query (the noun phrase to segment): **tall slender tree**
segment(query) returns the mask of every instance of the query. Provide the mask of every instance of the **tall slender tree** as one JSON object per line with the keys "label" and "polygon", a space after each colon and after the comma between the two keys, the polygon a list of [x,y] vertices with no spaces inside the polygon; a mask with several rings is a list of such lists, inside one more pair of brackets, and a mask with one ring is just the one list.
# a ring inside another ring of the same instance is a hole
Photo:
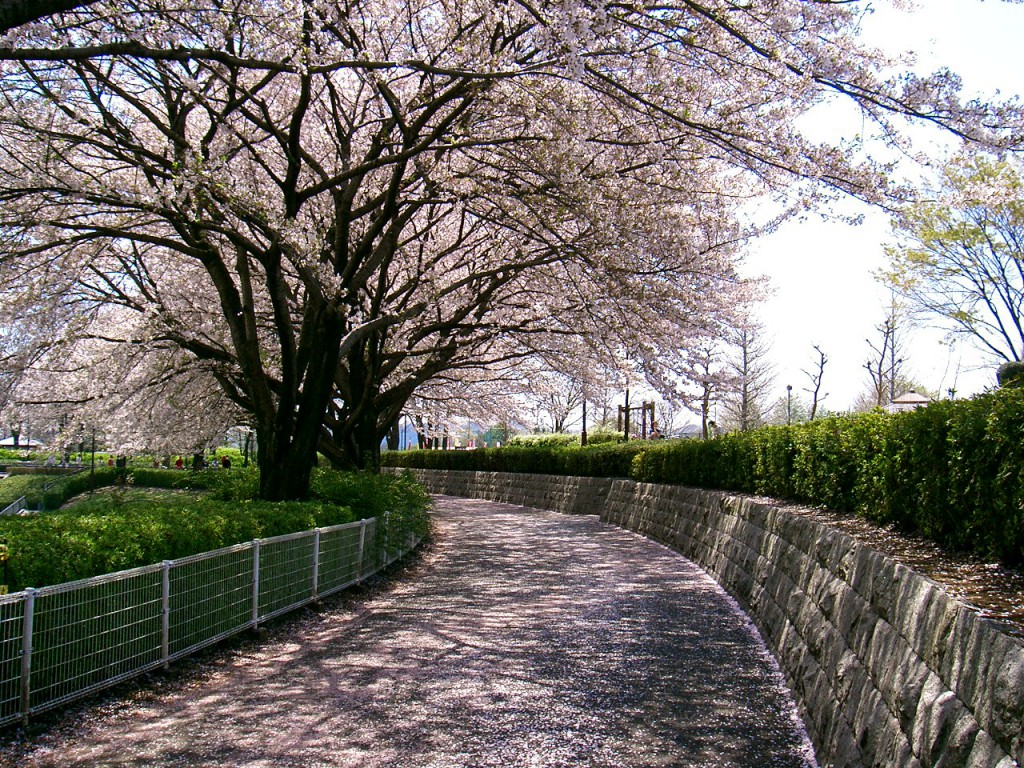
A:
{"label": "tall slender tree", "polygon": [[764,337],[763,327],[745,318],[738,326],[730,330],[729,339],[731,343],[728,365],[731,375],[732,389],[724,394],[723,403],[726,420],[723,426],[728,429],[748,431],[762,425],[768,415],[769,405],[767,398],[774,381],[774,372],[770,359],[771,349]]}
{"label": "tall slender tree", "polygon": [[876,335],[872,338],[865,339],[871,352],[863,365],[869,376],[874,407],[885,406],[902,393],[897,391],[905,377],[904,372],[908,364],[906,342],[907,327],[909,323],[909,315],[893,291],[883,322],[875,327]]}
{"label": "tall slender tree", "polygon": [[813,348],[817,355],[815,367],[812,371],[803,371],[805,375],[810,381],[810,387],[804,389],[811,397],[811,406],[809,420],[815,420],[819,406],[823,400],[827,398],[828,393],[823,394],[821,393],[824,376],[824,370],[829,359],[819,345],[814,345]]}

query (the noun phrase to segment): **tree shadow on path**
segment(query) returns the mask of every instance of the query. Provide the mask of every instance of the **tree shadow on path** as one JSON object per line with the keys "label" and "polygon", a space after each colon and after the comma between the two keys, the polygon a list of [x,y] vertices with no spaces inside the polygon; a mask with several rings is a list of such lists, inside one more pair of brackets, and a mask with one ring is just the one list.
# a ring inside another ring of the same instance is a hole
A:
{"label": "tree shadow on path", "polygon": [[367,602],[359,612],[328,610],[287,637],[264,643],[208,676],[200,685],[147,698],[110,715],[85,718],[79,727],[43,740],[18,763],[25,766],[234,766],[277,768],[287,766],[475,766],[734,766],[795,768],[814,764],[793,703],[775,664],[747,620],[714,581],[688,561],[665,548],[587,516],[573,517],[489,502],[438,497],[434,544],[409,577]]}

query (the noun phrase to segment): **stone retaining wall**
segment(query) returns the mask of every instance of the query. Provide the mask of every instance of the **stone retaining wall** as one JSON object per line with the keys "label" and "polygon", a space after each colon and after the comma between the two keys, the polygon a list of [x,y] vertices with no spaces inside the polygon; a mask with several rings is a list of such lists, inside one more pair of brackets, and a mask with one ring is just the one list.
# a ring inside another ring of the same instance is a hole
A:
{"label": "stone retaining wall", "polygon": [[670,546],[708,571],[744,606],[779,661],[794,692],[822,766],[855,766],[1009,768],[1024,761],[1024,643],[949,596],[935,583],[840,532],[779,507],[726,493],[608,479],[459,471],[412,470],[431,492],[487,499],[571,513],[589,513]]}

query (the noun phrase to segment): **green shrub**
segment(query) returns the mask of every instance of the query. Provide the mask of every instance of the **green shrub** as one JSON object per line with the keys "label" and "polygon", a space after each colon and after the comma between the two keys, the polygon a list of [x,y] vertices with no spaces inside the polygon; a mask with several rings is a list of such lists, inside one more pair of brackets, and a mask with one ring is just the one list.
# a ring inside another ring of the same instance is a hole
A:
{"label": "green shrub", "polygon": [[997,381],[1001,387],[1014,388],[1019,388],[1024,387],[1024,361],[1013,361],[1002,364],[997,371]]}
{"label": "green shrub", "polygon": [[13,590],[70,581],[217,549],[231,544],[352,521],[353,515],[347,507],[326,503],[305,503],[227,502],[194,495],[154,497],[146,492],[133,489],[120,492],[103,491],[59,512],[0,520],[0,536],[10,548],[10,586]]}
{"label": "green shrub", "polygon": [[879,411],[852,416],[838,416],[798,425],[769,427],[746,433],[734,433],[708,441],[643,441],[583,448],[517,447],[472,451],[420,451],[384,454],[384,463],[395,466],[596,476],[629,476],[638,481],[678,484],[770,496],[857,514],[867,520],[926,536],[943,545],[1016,564],[1024,562],[1024,388],[1006,388],[968,400],[938,402],[912,412],[892,414]]}
{"label": "green shrub", "polygon": [[0,463],[13,463],[23,461],[35,460],[39,458],[36,453],[23,450],[7,449],[0,449]]}
{"label": "green shrub", "polygon": [[42,488],[46,483],[53,480],[53,476],[35,475],[10,475],[0,481],[0,509],[4,508],[23,496],[33,496],[37,499]]}
{"label": "green shrub", "polygon": [[519,435],[512,437],[508,444],[510,446],[520,446],[531,447],[535,446],[556,447],[580,446],[580,435],[564,433],[542,433],[538,434]]}
{"label": "green shrub", "polygon": [[418,450],[414,451],[386,452],[382,455],[382,463],[388,466],[451,470],[508,472],[594,476],[628,477],[633,459],[647,444],[638,441],[621,444],[602,444],[584,447],[557,447],[549,445],[523,446],[510,446],[501,448],[451,451]]}
{"label": "green shrub", "polygon": [[609,443],[615,443],[622,442],[624,438],[624,433],[619,431],[611,430],[603,428],[598,428],[592,431],[588,431],[588,446]]}
{"label": "green shrub", "polygon": [[562,472],[569,475],[596,477],[630,477],[633,462],[636,456],[646,449],[647,444],[637,441],[626,443],[600,443],[576,450],[564,451],[561,457]]}
{"label": "green shrub", "polygon": [[[311,501],[274,503],[252,500],[259,482],[255,470],[189,472],[140,468],[129,471],[129,483],[79,497],[62,510],[38,515],[0,518],[0,541],[10,546],[10,587],[14,589],[60,583],[195,554],[246,541],[343,523],[388,513],[388,527],[396,537],[406,531],[425,534],[430,496],[408,476],[351,475],[320,469],[314,473]],[[117,472],[104,466],[92,479],[88,472],[64,478],[50,491],[48,501],[63,501],[90,488],[90,482],[113,487]],[[38,484],[38,476],[24,478]]]}
{"label": "green shrub", "polygon": [[324,469],[315,469],[312,476],[311,489],[314,498],[333,504],[343,504],[352,511],[356,520],[382,516],[386,511],[402,515],[418,515],[430,506],[430,498],[426,491],[407,474],[394,476],[366,473],[345,473]]}

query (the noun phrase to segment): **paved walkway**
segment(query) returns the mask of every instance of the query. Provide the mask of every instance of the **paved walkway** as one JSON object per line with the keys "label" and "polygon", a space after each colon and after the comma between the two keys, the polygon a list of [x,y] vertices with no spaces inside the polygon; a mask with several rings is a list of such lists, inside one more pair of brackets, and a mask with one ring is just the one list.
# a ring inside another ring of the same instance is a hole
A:
{"label": "paved walkway", "polygon": [[401,766],[405,768],[624,766],[804,767],[814,765],[792,701],[775,666],[748,623],[718,586],[688,561],[658,545],[588,517],[572,517],[487,502],[440,497],[436,519],[436,542],[410,577],[353,611],[338,607],[297,625],[293,635],[263,643],[256,652],[240,654],[196,684],[81,717],[77,725],[42,738],[21,766],[223,766],[246,768]]}

